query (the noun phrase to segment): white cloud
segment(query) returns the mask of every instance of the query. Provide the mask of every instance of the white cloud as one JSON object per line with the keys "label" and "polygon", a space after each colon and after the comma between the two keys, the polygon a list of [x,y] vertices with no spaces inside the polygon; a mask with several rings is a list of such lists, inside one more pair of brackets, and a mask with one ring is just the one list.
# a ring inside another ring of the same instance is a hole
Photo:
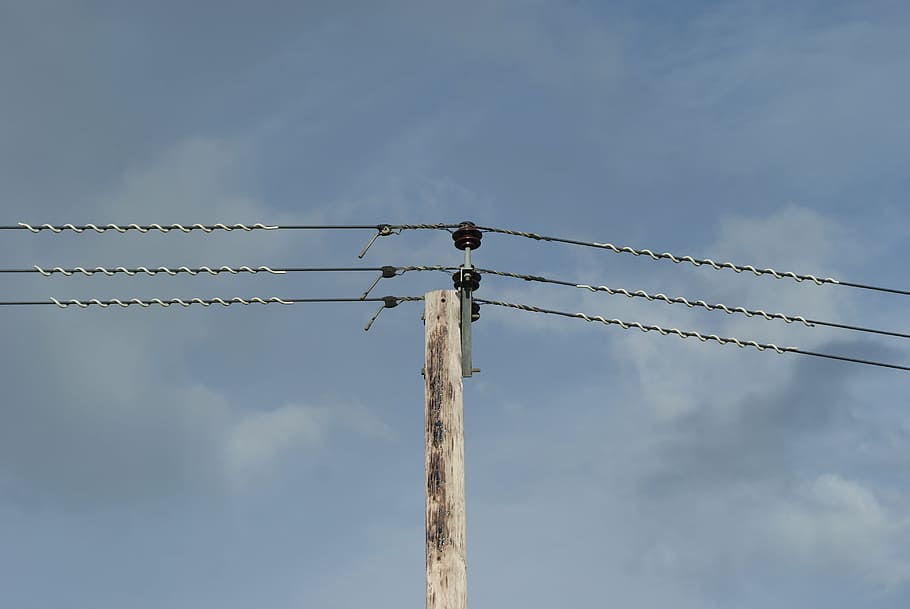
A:
{"label": "white cloud", "polygon": [[[627,333],[618,338],[624,357],[631,361],[637,371],[644,402],[662,416],[677,416],[702,407],[732,405],[741,397],[764,391],[769,383],[780,382],[792,368],[796,356],[757,353],[726,346]],[[716,240],[704,248],[705,255],[719,262],[725,261],[822,276],[837,275],[830,255],[841,241],[841,230],[835,223],[818,212],[792,206],[763,217],[728,217],[721,222]],[[842,289],[763,277],[723,270],[685,268],[681,265],[659,273],[664,293],[724,304],[831,321],[839,321],[850,309],[851,295]],[[648,309],[639,306],[638,318],[647,310],[648,320],[658,324],[785,346],[794,345],[809,350],[823,343],[830,337],[816,327],[812,333],[799,325],[719,313],[704,313],[684,307],[656,304]],[[725,386],[734,393],[721,397],[713,380],[725,378]],[[698,360],[702,372],[693,375],[689,366],[680,366],[678,362]]]}
{"label": "white cloud", "polygon": [[910,521],[902,510],[888,509],[870,488],[857,481],[829,472],[799,486],[793,496],[782,502],[768,516],[767,527],[784,560],[793,561],[814,569],[829,568],[855,574],[878,585],[895,586],[910,581]]}
{"label": "white cloud", "polygon": [[325,409],[290,404],[271,411],[247,413],[231,424],[225,435],[224,456],[229,480],[234,488],[241,488],[260,478],[267,478],[281,458],[292,450],[307,450],[324,439],[330,419],[330,413]]}
{"label": "white cloud", "polygon": [[222,431],[221,443],[225,476],[230,487],[237,493],[256,489],[259,484],[268,482],[281,472],[283,466],[293,463],[297,466],[320,457],[319,451],[335,429],[345,429],[363,437],[388,439],[392,433],[388,426],[361,406],[341,403],[319,406],[295,404],[288,404],[271,410],[253,411],[235,408],[229,421]]}
{"label": "white cloud", "polygon": [[[494,310],[490,316],[522,332],[548,331],[581,335],[603,334],[607,353],[625,362],[636,377],[641,399],[659,418],[673,418],[700,408],[728,405],[747,395],[762,392],[769,382],[780,382],[791,370],[797,356],[766,353],[668,336],[566,320],[557,320],[531,313]],[[833,321],[848,317],[853,297],[845,289],[736,273],[604,252],[599,255],[612,258],[609,280],[603,279],[603,265],[580,255],[572,272],[529,271],[540,275],[639,290],[717,303]],[[728,216],[720,220],[715,240],[705,247],[676,253],[777,269],[825,276],[837,274],[833,253],[842,250],[842,229],[834,221],[817,211],[790,205],[765,216]],[[598,293],[562,287],[560,293],[542,285],[516,282],[497,292],[504,300],[643,323],[782,345],[795,345],[807,349],[819,346],[830,338],[822,329],[752,318]],[[725,386],[735,390],[735,394],[717,392],[717,378],[726,378]],[[692,373],[692,366],[679,363],[698,361],[700,373]],[[652,244],[632,244],[641,248]]]}
{"label": "white cloud", "polygon": [[[237,489],[258,478],[268,478],[296,448],[311,449],[336,424],[368,434],[384,427],[358,407],[290,405],[280,391],[265,392],[255,404],[267,410],[253,410],[250,404],[198,380],[270,329],[268,311],[247,309],[241,322],[228,310],[132,309],[32,310],[7,326],[8,340],[23,345],[13,363],[23,371],[6,379],[10,387],[0,418],[3,442],[0,481],[11,497],[53,499],[61,503],[86,501],[126,505],[149,497],[220,490],[223,483]],[[188,136],[146,165],[134,167],[89,206],[68,212],[61,221],[107,223],[282,222],[256,195],[246,167],[256,155],[249,141]],[[319,240],[291,240],[286,233],[154,233],[44,236],[41,258],[27,262],[45,265],[120,266],[275,264],[277,256],[319,249]],[[217,296],[288,294],[251,277],[139,277],[37,279],[41,291],[62,298]],[[42,362],[40,372],[25,361]],[[271,286],[285,278],[268,277]],[[243,365],[243,359],[234,359],[232,365]]]}

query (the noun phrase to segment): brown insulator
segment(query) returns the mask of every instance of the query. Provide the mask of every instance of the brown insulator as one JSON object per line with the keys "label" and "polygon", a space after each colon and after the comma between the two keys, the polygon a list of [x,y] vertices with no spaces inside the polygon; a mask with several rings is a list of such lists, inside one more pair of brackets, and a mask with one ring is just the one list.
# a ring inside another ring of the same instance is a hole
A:
{"label": "brown insulator", "polygon": [[453,240],[456,248],[462,251],[469,247],[472,251],[480,248],[482,237],[482,232],[476,228],[474,222],[462,222],[459,227],[452,235]]}

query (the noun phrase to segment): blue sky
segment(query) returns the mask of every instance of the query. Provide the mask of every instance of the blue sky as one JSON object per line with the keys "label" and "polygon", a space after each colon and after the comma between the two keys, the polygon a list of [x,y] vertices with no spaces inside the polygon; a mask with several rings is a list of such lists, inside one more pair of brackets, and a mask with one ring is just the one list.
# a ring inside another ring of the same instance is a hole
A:
{"label": "blue sky", "polygon": [[[462,221],[640,247],[903,288],[910,135],[910,10],[902,2],[467,2],[71,3],[39,0],[0,5],[0,190],[4,222],[402,223]],[[7,346],[0,367],[0,606],[22,608],[423,607],[423,331],[419,303],[384,312],[369,334],[361,328],[375,309],[366,305],[101,310],[5,309],[0,319]],[[624,606],[641,608],[904,607],[910,602],[910,429],[904,373],[738,349],[487,307],[475,327],[475,364],[484,371],[465,383],[469,601],[472,607]],[[902,298],[703,269],[488,234],[474,261],[484,267],[695,298],[900,331],[906,319]],[[31,235],[2,234],[3,266],[190,265],[350,266],[370,233],[323,233]],[[792,345],[811,350],[910,364],[909,348],[900,341],[730,316],[488,276],[478,296]],[[0,297],[357,296],[373,277],[351,276],[80,278],[3,276]],[[458,264],[447,234],[409,232],[377,241],[364,265]],[[416,295],[450,286],[443,274],[411,273],[382,283],[376,294]]]}

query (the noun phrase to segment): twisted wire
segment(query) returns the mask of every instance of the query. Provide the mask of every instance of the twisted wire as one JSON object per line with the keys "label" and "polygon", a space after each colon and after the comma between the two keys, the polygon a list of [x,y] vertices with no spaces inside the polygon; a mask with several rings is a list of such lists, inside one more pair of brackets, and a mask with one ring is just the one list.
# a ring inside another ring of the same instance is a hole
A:
{"label": "twisted wire", "polygon": [[692,301],[680,296],[669,297],[661,293],[652,295],[640,290],[630,292],[624,289],[612,289],[607,286],[594,286],[582,284],[574,286],[594,292],[601,291],[613,294],[624,295],[630,298],[643,297],[650,301],[662,301],[668,304],[683,304],[690,308],[700,307],[710,311],[722,311],[728,315],[741,314],[747,317],[760,317],[769,321],[777,319],[790,323],[801,323],[809,328],[815,325],[802,316],[791,316],[781,313],[768,313],[760,309],[750,310],[740,306],[730,307],[721,303],[709,304],[702,300]]}
{"label": "twisted wire", "polygon": [[129,231],[144,233],[155,231],[166,233],[176,230],[185,233],[199,231],[210,233],[217,230],[224,231],[242,230],[247,232],[255,230],[278,230],[278,225],[267,225],[260,223],[249,225],[238,223],[228,225],[221,223],[209,225],[198,224],[186,225],[176,223],[164,225],[154,223],[146,225],[133,224],[119,225],[111,223],[100,225],[89,223],[83,225],[65,224],[59,225],[43,224],[35,226],[21,222],[17,226],[33,233],[38,233],[45,230],[55,233],[70,231],[81,233],[87,231],[93,231],[97,233],[103,233],[109,231],[115,231],[119,233],[125,233]]}
{"label": "twisted wire", "polygon": [[740,348],[752,347],[760,351],[771,350],[779,354],[793,351],[795,347],[781,347],[771,343],[760,343],[750,340],[743,340],[731,337],[722,337],[712,334],[704,334],[694,331],[680,330],[676,328],[665,328],[654,325],[645,325],[638,322],[629,322],[617,319],[610,319],[599,316],[591,316],[584,313],[570,313],[551,310],[529,305],[509,303],[497,301],[474,299],[479,303],[521,310],[531,312],[551,314],[582,319],[588,322],[597,322],[607,325],[616,325],[624,329],[638,329],[643,332],[649,332],[653,331],[665,336],[672,334],[684,339],[695,338],[702,342],[713,341],[723,345],[732,344]]}
{"label": "twisted wire", "polygon": [[88,231],[98,233],[113,231],[121,234],[131,231],[143,233],[155,231],[166,233],[173,231],[188,233],[194,231],[200,231],[205,233],[240,230],[244,231],[265,230],[319,230],[342,229],[369,229],[376,230],[383,235],[391,234],[395,231],[424,229],[447,230],[459,226],[454,224],[411,224],[345,225],[269,225],[261,223],[249,224],[236,223],[232,224],[217,223],[213,224],[159,224],[155,223],[143,225],[133,223],[121,225],[112,223],[100,225],[90,223],[79,225],[70,223],[55,225],[47,223],[36,225],[21,222],[13,226],[0,226],[0,230],[23,229],[33,233],[48,231],[59,234],[65,231],[80,233]]}
{"label": "twisted wire", "polygon": [[428,266],[425,265],[421,266],[414,266],[396,267],[400,274],[411,271],[440,271],[449,272],[458,270],[459,267],[452,266],[432,265]]}
{"label": "twisted wire", "polygon": [[759,317],[769,321],[780,320],[789,323],[799,323],[809,327],[822,326],[894,337],[910,339],[910,334],[865,327],[811,319],[798,315],[789,315],[781,313],[769,313],[759,309],[748,309],[739,306],[731,307],[724,304],[710,304],[702,300],[692,301],[680,296],[670,297],[661,293],[650,294],[642,290],[632,292],[621,288],[613,288],[603,285],[596,286],[546,278],[539,276],[498,271],[487,269],[477,269],[478,272],[520,279],[528,281],[560,285],[582,289],[594,292],[603,292],[613,295],[621,295],[631,298],[639,297],[652,301],[660,301],[670,304],[683,304],[691,308],[699,307],[711,311],[721,311],[729,315],[741,314],[747,317]]}
{"label": "twisted wire", "polygon": [[910,371],[910,367],[894,364],[837,355],[809,351],[790,346],[781,347],[772,343],[760,343],[755,341],[714,335],[707,335],[692,331],[681,330],[674,328],[665,328],[654,325],[645,325],[638,322],[629,322],[617,319],[608,319],[601,316],[594,316],[583,313],[572,313],[528,305],[481,299],[474,299],[478,303],[497,306],[531,312],[581,319],[588,322],[598,322],[608,326],[614,325],[626,329],[638,329],[643,332],[656,332],[664,336],[672,334],[684,339],[695,338],[703,342],[713,341],[723,345],[731,344],[741,348],[749,347],[762,351],[772,351],[778,354],[791,353],[846,362],[906,371]]}
{"label": "twisted wire", "polygon": [[264,298],[254,297],[247,299],[236,297],[228,299],[216,298],[209,299],[191,298],[186,300],[178,298],[166,299],[154,298],[146,300],[135,298],[126,300],[112,299],[104,301],[97,299],[91,299],[84,301],[73,299],[62,301],[52,297],[51,302],[61,308],[67,308],[72,305],[81,308],[87,308],[93,305],[105,308],[112,306],[128,307],[134,305],[147,308],[154,305],[168,307],[175,305],[186,307],[196,304],[207,307],[217,304],[228,306],[235,304],[249,305],[254,304],[276,304],[289,305],[294,303],[277,297]]}
{"label": "twisted wire", "polygon": [[612,295],[621,295],[630,298],[644,298],[650,301],[660,301],[670,304],[683,304],[690,308],[700,307],[710,311],[721,311],[729,315],[741,314],[747,317],[759,317],[769,321],[774,320],[781,320],[787,323],[800,323],[808,327],[812,327],[817,323],[798,315],[788,315],[781,313],[769,313],[759,309],[751,310],[740,306],[730,307],[722,303],[710,304],[702,300],[690,300],[681,296],[670,297],[662,293],[651,294],[642,290],[631,291],[621,288],[614,288],[604,285],[596,285],[580,284],[537,276],[482,269],[478,269],[479,272],[531,281],[567,286],[587,290],[593,292],[602,292]]}
{"label": "twisted wire", "polygon": [[400,303],[424,300],[422,296],[387,296],[380,298],[287,298],[271,297],[265,298],[257,297],[243,298],[239,297],[227,298],[175,298],[165,299],[157,298],[141,299],[137,298],[123,299],[116,298],[104,300],[94,298],[86,300],[72,299],[61,300],[53,297],[45,301],[0,301],[0,305],[13,306],[36,305],[54,305],[60,308],[76,307],[84,309],[94,306],[105,308],[113,306],[122,307],[139,306],[145,308],[156,306],[168,307],[175,305],[186,308],[195,304],[205,307],[214,305],[229,306],[236,304],[242,305],[261,304],[277,304],[286,305],[306,303],[374,302],[383,302],[388,309]]}
{"label": "twisted wire", "polygon": [[390,225],[390,228],[397,230],[417,230],[421,229],[436,230],[442,230],[457,229],[461,224],[450,224],[438,223],[436,224],[410,224]]}
{"label": "twisted wire", "polygon": [[817,285],[830,284],[841,284],[842,282],[831,277],[820,278],[810,274],[799,274],[791,271],[781,272],[771,268],[757,268],[751,265],[740,265],[729,262],[717,262],[708,258],[701,259],[686,255],[680,256],[668,252],[658,253],[648,249],[638,249],[627,246],[617,246],[610,243],[590,242],[547,236],[534,233],[491,227],[478,227],[478,229],[486,232],[517,236],[542,241],[556,242],[609,250],[615,253],[625,253],[637,256],[646,256],[656,261],[664,259],[669,260],[677,264],[688,263],[698,267],[707,266],[717,270],[728,269],[738,273],[750,272],[758,276],[769,275],[777,279],[791,279],[798,282],[811,281]]}
{"label": "twisted wire", "polygon": [[191,268],[186,266],[174,267],[149,267],[141,266],[130,268],[121,266],[115,267],[98,266],[89,268],[79,266],[68,268],[58,266],[45,268],[38,265],[28,269],[0,269],[0,273],[36,273],[46,277],[57,275],[68,276],[79,275],[92,276],[98,274],[109,276],[120,274],[131,276],[143,274],[152,276],[162,274],[173,276],[180,274],[186,274],[194,276],[207,274],[211,275],[248,273],[252,274],[265,273],[278,275],[297,272],[375,272],[393,269],[398,275],[414,271],[454,271],[459,267],[422,265],[393,267],[297,267],[275,268],[260,265],[256,267],[244,266],[232,267],[224,265],[217,267],[202,266]]}
{"label": "twisted wire", "polygon": [[163,267],[150,268],[142,266],[134,268],[117,267],[113,268],[107,268],[99,266],[89,269],[77,266],[70,269],[56,267],[45,269],[35,264],[34,268],[35,272],[47,277],[57,274],[68,276],[79,274],[90,276],[101,274],[108,276],[113,276],[117,274],[124,274],[130,276],[144,274],[152,276],[160,274],[175,276],[182,273],[194,276],[201,274],[219,275],[225,273],[235,274],[246,273],[257,274],[255,273],[285,274],[289,271],[283,269],[275,269],[265,266],[254,267],[244,266],[236,267],[222,266],[214,268],[206,266],[191,268],[184,266],[175,268]]}

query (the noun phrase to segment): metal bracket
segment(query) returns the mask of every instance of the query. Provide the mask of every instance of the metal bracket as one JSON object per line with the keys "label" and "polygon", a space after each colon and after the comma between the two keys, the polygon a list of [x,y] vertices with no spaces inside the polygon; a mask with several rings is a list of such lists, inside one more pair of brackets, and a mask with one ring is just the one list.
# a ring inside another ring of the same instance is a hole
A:
{"label": "metal bracket", "polygon": [[471,260],[471,251],[480,247],[482,234],[472,222],[462,222],[452,236],[456,249],[464,250],[464,263],[453,277],[456,289],[458,290],[460,302],[460,331],[462,359],[462,378],[472,377],[474,372],[479,370],[474,369],[472,365],[472,345],[471,326],[476,314],[474,309],[473,292],[480,286],[480,276],[473,267]]}
{"label": "metal bracket", "polygon": [[[462,287],[460,290],[461,321],[460,319],[461,337],[462,367],[462,377],[468,378],[473,376],[472,355],[472,304],[473,300],[472,295],[472,291],[466,287]],[[466,250],[466,253],[471,250]]]}
{"label": "metal bracket", "polygon": [[460,305],[460,330],[462,361],[462,378],[469,378],[473,376],[474,369],[472,365],[472,325],[474,314],[473,291],[479,287],[480,276],[474,268],[471,262],[471,249],[467,246],[464,250],[465,254],[465,262],[454,275],[453,279],[459,295]]}

